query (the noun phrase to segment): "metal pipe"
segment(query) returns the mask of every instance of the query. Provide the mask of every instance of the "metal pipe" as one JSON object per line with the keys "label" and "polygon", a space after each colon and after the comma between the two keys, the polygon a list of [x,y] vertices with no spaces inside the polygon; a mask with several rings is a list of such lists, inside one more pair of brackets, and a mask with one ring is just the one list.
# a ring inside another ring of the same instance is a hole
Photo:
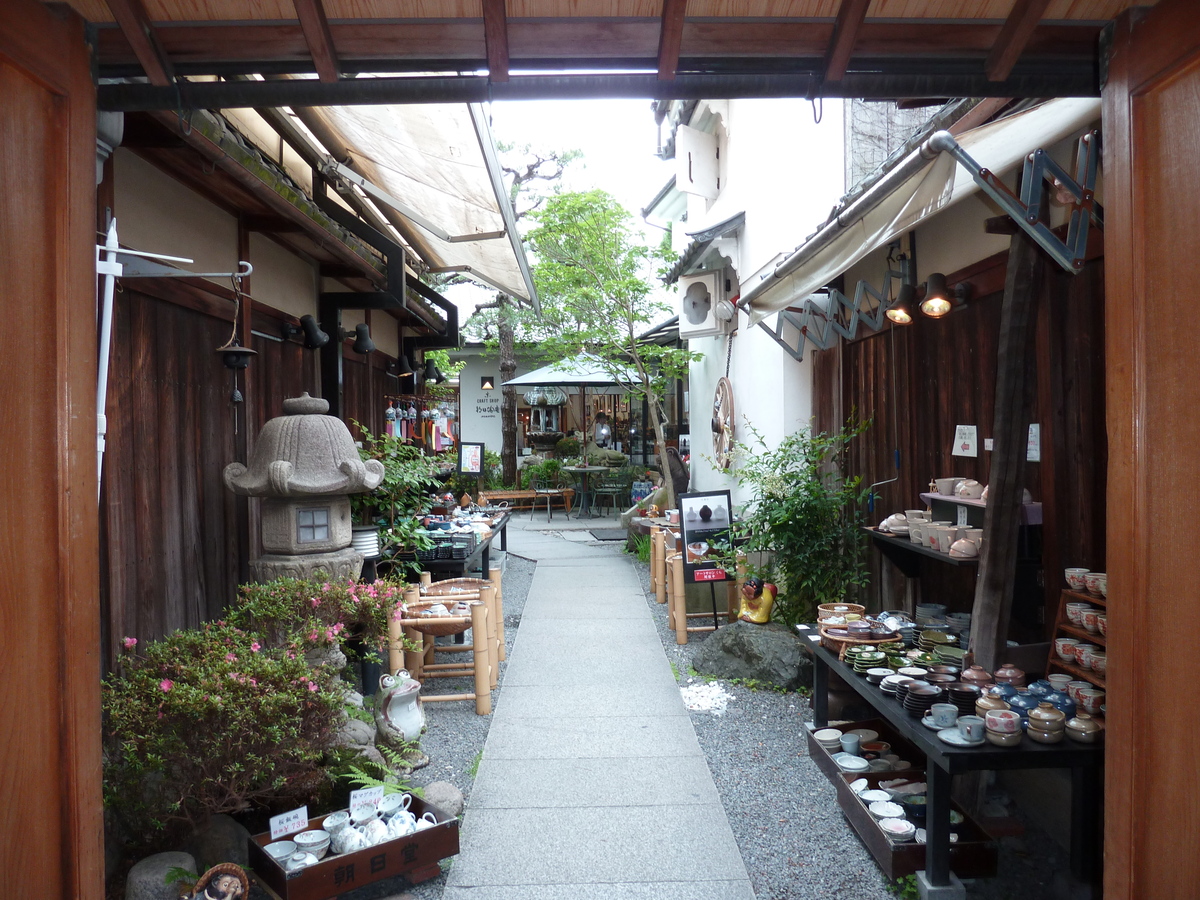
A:
{"label": "metal pipe", "polygon": [[848,73],[839,83],[826,83],[815,73],[733,74],[681,74],[672,80],[659,80],[656,74],[521,75],[504,82],[489,82],[486,76],[422,76],[344,79],[333,84],[310,80],[223,82],[181,82],[165,88],[143,83],[102,84],[97,88],[97,107],[104,111],[134,111],[275,106],[297,107],[429,103],[482,103],[494,100],[635,98],[664,99],[815,97],[855,97],[870,100],[939,96],[1008,97],[1092,97],[1100,95],[1096,74],[1091,61],[1064,64],[1061,70],[1044,70],[1031,66],[1002,82],[989,82],[984,74],[969,68],[938,73],[861,71]]}
{"label": "metal pipe", "polygon": [[942,150],[942,136],[949,138],[949,133],[939,131],[932,135],[899,164],[862,195],[837,214],[835,218],[778,264],[758,282],[743,288],[739,306],[748,309],[757,298],[766,292],[780,279],[785,278],[827,246],[848,227],[856,222],[889,196],[902,184],[931,161]]}

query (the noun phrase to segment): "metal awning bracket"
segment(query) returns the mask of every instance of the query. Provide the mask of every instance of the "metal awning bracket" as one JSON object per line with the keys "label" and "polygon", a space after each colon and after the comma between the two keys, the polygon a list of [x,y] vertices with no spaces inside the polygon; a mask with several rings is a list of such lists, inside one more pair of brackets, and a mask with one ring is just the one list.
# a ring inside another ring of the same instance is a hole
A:
{"label": "metal awning bracket", "polygon": [[[1099,163],[1100,133],[1095,129],[1082,135],[1077,146],[1075,177],[1070,176],[1044,149],[1036,149],[1026,157],[1021,186],[1021,197],[1017,197],[994,173],[978,164],[948,132],[938,132],[930,138],[932,148],[947,152],[970,173],[975,182],[992,199],[1044,250],[1066,271],[1077,274],[1084,265],[1089,224],[1103,228],[1103,207],[1095,201],[1094,192]],[[1071,207],[1066,241],[1061,240],[1041,218],[1041,196],[1043,181],[1049,182],[1054,190]]]}

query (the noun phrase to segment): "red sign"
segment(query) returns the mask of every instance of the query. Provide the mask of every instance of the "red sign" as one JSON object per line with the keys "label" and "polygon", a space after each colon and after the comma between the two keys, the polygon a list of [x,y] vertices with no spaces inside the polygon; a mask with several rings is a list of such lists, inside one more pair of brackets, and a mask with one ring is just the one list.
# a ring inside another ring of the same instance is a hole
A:
{"label": "red sign", "polygon": [[708,581],[717,581],[726,580],[726,573],[723,569],[717,568],[710,569],[704,568],[700,568],[695,571],[695,579],[697,582]]}

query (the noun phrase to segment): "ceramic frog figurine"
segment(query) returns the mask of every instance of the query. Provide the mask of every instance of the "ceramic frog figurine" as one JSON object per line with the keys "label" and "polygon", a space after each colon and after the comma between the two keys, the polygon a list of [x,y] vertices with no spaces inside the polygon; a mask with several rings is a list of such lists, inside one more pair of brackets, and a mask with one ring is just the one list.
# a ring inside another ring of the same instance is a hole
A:
{"label": "ceramic frog figurine", "polygon": [[740,603],[739,620],[759,624],[763,624],[769,621],[772,607],[777,595],[777,587],[773,584],[763,582],[761,578],[751,577],[746,579],[741,589],[742,598]]}

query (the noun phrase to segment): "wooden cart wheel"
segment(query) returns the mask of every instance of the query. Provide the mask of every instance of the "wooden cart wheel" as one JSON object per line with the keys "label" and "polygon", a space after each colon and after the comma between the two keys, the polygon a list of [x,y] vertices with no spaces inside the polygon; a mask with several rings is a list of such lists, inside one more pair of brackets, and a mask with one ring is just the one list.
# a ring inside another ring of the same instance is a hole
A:
{"label": "wooden cart wheel", "polygon": [[725,469],[729,468],[732,462],[732,450],[734,438],[735,410],[732,384],[727,377],[721,377],[717,383],[714,395],[712,423],[713,447],[715,458],[720,468]]}

